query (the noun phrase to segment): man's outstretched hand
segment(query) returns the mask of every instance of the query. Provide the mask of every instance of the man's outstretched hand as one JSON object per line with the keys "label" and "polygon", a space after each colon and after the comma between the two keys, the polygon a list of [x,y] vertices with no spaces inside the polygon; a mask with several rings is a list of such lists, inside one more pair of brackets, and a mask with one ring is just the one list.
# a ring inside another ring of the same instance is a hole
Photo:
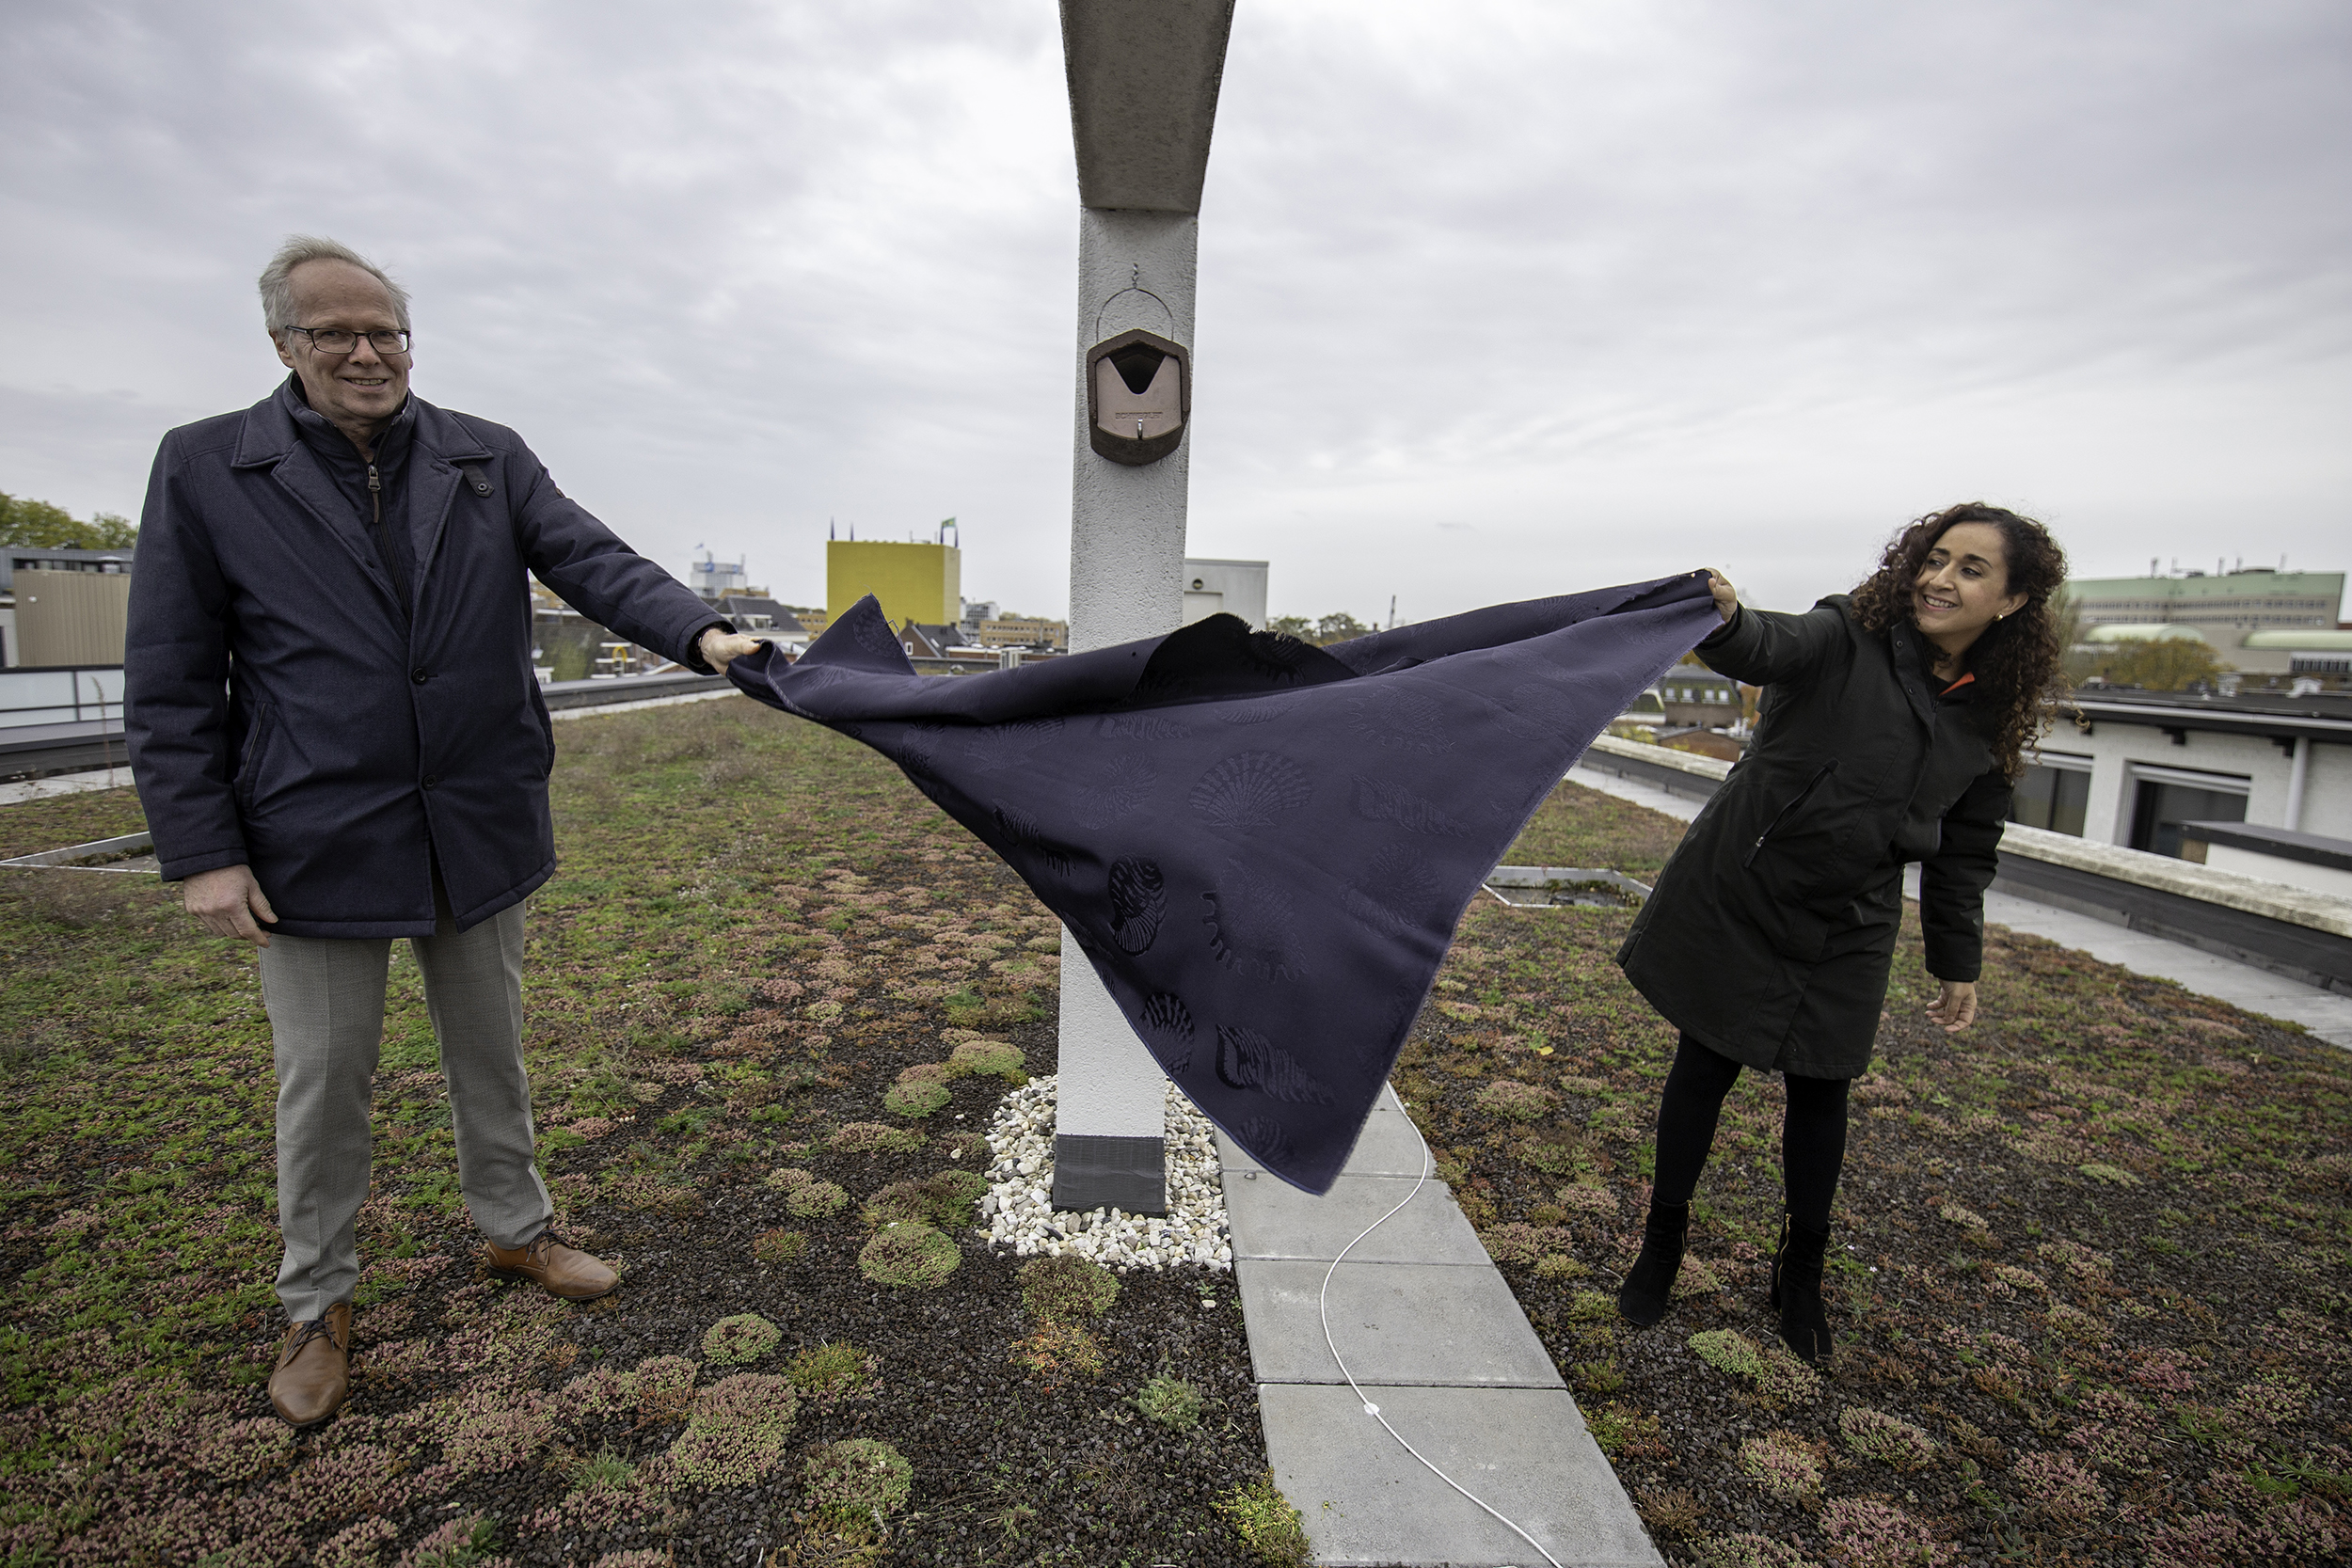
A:
{"label": "man's outstretched hand", "polygon": [[236,864],[196,874],[183,881],[183,907],[213,934],[266,946],[270,939],[256,923],[256,919],[274,924],[278,918],[247,865]]}
{"label": "man's outstretched hand", "polygon": [[756,652],[764,644],[758,640],[746,637],[713,626],[703,632],[698,641],[698,650],[704,660],[714,673],[723,673],[734,658]]}

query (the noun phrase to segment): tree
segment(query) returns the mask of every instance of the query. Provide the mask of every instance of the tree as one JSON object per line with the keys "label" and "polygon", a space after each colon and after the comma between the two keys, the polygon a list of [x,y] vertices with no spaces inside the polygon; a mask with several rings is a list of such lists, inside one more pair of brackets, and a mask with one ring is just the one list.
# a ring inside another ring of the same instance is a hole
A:
{"label": "tree", "polygon": [[136,527],[127,517],[99,512],[87,521],[76,520],[62,509],[48,502],[0,493],[0,546],[25,546],[55,549],[126,549],[135,544]]}
{"label": "tree", "polygon": [[1312,641],[1325,645],[1368,635],[1375,628],[1359,623],[1353,616],[1344,612],[1335,612],[1319,617]]}
{"label": "tree", "polygon": [[1289,636],[1318,645],[1326,645],[1371,634],[1377,627],[1361,624],[1346,612],[1333,612],[1311,621],[1301,616],[1282,616],[1270,618],[1267,628],[1276,634]]}
{"label": "tree", "polygon": [[2107,684],[2160,691],[2181,691],[2199,682],[2210,683],[2226,669],[2207,643],[2199,641],[2164,639],[2143,641],[2103,646],[2092,657],[2092,673]]}

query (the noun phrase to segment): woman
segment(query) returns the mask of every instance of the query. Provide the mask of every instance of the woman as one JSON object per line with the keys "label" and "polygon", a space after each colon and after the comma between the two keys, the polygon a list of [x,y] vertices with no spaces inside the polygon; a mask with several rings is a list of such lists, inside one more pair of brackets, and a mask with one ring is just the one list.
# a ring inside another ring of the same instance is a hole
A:
{"label": "woman", "polygon": [[1802,616],[1746,610],[1720,574],[1711,584],[1724,623],[1697,650],[1709,668],[1765,688],[1756,739],[1676,850],[1616,958],[1629,980],[1682,1034],[1659,1110],[1653,1194],[1641,1251],[1617,1297],[1624,1317],[1645,1327],[1662,1316],[1684,1250],[1689,1210],[1725,1096],[1742,1067],[1784,1073],[1788,1094],[1782,1149],[1787,1208],[1769,1292],[1785,1342],[1809,1364],[1833,1348],[1820,1291],[1832,1208],[1845,1147],[1848,1086],[1869,1063],[1900,922],[1903,864],[1919,862],[1926,964],[1943,989],[1927,1013],[1949,1033],[1975,1020],[1983,906],[2014,781],[2047,702],[2064,691],[2053,599],[2065,581],[2064,553],[2039,522],[1984,503],[1964,503],[1920,519],[1892,540],[1877,571],[1849,595],[1830,595]]}

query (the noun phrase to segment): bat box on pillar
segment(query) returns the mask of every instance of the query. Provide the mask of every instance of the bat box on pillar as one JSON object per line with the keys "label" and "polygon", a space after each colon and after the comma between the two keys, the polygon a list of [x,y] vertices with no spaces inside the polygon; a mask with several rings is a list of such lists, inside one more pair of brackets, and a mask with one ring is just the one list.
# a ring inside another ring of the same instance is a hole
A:
{"label": "bat box on pillar", "polygon": [[1189,407],[1189,366],[1186,349],[1172,341],[1140,328],[1107,338],[1089,351],[1087,372],[1090,447],[1096,454],[1131,467],[1153,463],[1174,451],[1182,440]]}

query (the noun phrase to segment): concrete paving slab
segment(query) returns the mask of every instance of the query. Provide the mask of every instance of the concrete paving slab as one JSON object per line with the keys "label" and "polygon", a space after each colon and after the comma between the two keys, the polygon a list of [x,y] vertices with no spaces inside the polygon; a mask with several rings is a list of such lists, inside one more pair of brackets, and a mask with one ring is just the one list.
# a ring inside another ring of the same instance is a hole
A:
{"label": "concrete paving slab", "polygon": [[[1423,1145],[1397,1101],[1392,1088],[1385,1088],[1343,1171],[1346,1175],[1419,1176],[1424,1168]],[[1216,1134],[1224,1171],[1262,1171],[1263,1167],[1220,1131]]]}
{"label": "concrete paving slab", "polygon": [[[1328,1307],[1331,1334],[1358,1382],[1407,1386],[1561,1388],[1563,1380],[1500,1274],[1494,1267],[1395,1262],[1360,1264],[1342,1262],[1330,1285]],[[1318,1300],[1329,1264],[1323,1262],[1237,1259],[1235,1267],[1256,1379],[1262,1383],[1342,1383],[1345,1381],[1327,1344]]]}
{"label": "concrete paving slab", "polygon": [[1324,1197],[1309,1198],[1266,1174],[1247,1171],[1230,1173],[1223,1184],[1236,1258],[1328,1260],[1411,1194],[1411,1201],[1346,1254],[1350,1262],[1417,1262],[1457,1265],[1486,1265],[1489,1258],[1445,1184],[1433,1179],[1418,1187],[1412,1177],[1343,1176]]}
{"label": "concrete paving slab", "polygon": [[[1560,1563],[1577,1568],[1660,1568],[1662,1560],[1568,1394],[1557,1390],[1367,1386],[1365,1391],[1398,1433],[1454,1480],[1525,1530]],[[1271,1466],[1282,1493],[1301,1510],[1317,1563],[1450,1565],[1454,1568],[1543,1568],[1543,1560],[1520,1538],[1430,1474],[1369,1417],[1349,1388],[1294,1385],[1262,1386],[1259,1394]]]}

